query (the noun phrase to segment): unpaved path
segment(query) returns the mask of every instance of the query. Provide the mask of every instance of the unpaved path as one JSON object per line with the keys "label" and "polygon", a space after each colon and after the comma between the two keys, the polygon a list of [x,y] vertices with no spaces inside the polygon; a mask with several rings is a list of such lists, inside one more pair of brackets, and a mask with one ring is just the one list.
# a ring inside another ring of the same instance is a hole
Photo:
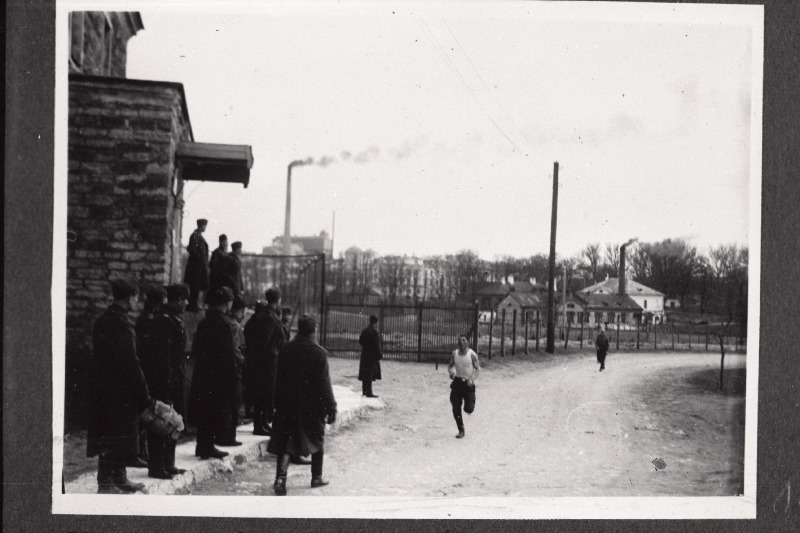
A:
{"label": "unpaved path", "polygon": [[[605,372],[599,372],[593,357],[585,353],[545,358],[536,355],[489,362],[478,380],[476,411],[465,417],[467,438],[455,439],[456,427],[450,412],[448,371],[442,366],[382,362],[385,380],[375,383],[375,391],[387,405],[385,410],[375,411],[326,442],[325,475],[332,483],[323,489],[309,489],[309,467],[291,466],[288,487],[291,495],[460,497],[469,496],[655,496],[734,495],[742,492],[744,435],[743,356],[726,357],[730,377],[726,395],[714,390],[719,356],[703,353],[649,353],[611,354]],[[272,494],[273,458],[239,468],[191,489],[193,494]],[[356,387],[357,361],[331,359],[334,382]],[[652,462],[661,458],[667,467],[658,469]]]}

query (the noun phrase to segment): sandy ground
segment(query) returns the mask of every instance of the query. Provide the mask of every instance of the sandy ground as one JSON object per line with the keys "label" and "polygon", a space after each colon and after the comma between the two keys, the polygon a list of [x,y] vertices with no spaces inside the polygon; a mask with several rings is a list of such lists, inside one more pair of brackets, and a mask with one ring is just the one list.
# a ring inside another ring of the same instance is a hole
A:
{"label": "sandy ground", "polygon": [[[373,387],[387,405],[386,410],[376,411],[326,441],[325,476],[332,484],[320,489],[309,489],[310,472],[308,466],[291,466],[288,487],[290,495],[463,497],[470,496],[696,496],[735,495],[742,492],[743,480],[745,358],[741,354],[726,357],[726,392],[716,391],[720,356],[706,353],[634,353],[609,355],[605,372],[599,372],[593,355],[586,352],[552,356],[534,354],[487,361],[477,384],[476,411],[465,417],[467,438],[455,440],[456,428],[449,405],[449,379],[444,365],[382,362],[384,379]],[[192,494],[234,494],[271,495],[275,469],[274,458],[248,464],[191,488]],[[359,390],[357,360],[331,359],[333,381]]]}

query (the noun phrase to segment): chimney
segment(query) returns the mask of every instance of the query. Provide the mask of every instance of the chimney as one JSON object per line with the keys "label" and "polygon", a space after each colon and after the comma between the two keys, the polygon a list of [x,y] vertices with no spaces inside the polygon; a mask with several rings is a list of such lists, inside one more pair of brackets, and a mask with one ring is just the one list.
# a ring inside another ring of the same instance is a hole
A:
{"label": "chimney", "polygon": [[626,278],[625,274],[626,266],[626,256],[625,258],[626,245],[620,246],[619,267],[619,272],[618,293],[620,297],[625,296],[626,292]]}

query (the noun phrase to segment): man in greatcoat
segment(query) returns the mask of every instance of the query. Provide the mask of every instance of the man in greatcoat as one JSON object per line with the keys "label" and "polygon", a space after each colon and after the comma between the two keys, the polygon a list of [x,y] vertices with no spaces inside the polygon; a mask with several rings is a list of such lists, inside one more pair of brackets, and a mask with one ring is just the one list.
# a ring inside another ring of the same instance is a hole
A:
{"label": "man in greatcoat", "polygon": [[242,244],[239,240],[231,244],[231,252],[228,256],[228,260],[226,266],[227,270],[227,274],[225,278],[227,282],[232,282],[233,286],[231,286],[235,296],[239,296],[242,295],[244,288],[242,270],[242,265],[240,256],[242,249]]}
{"label": "man in greatcoat", "polygon": [[381,379],[380,361],[382,357],[380,333],[376,330],[379,319],[376,315],[369,316],[369,325],[360,333],[359,342],[362,348],[360,357],[359,372],[358,379],[362,381],[362,394],[369,398],[377,398],[372,389],[372,381]]}
{"label": "man in greatcoat", "polygon": [[274,486],[275,495],[286,495],[286,480],[291,456],[302,456],[311,454],[311,488],[322,487],[329,483],[322,478],[324,447],[325,423],[333,424],[336,420],[337,406],[333,393],[329,373],[328,352],[315,341],[316,323],[315,318],[305,315],[298,320],[298,331],[296,336],[280,349],[276,395],[276,412],[272,433],[267,450],[277,456],[276,476]]}
{"label": "man in greatcoat", "polygon": [[202,459],[225,457],[229,454],[215,447],[216,438],[222,434],[229,407],[236,397],[237,373],[233,331],[227,315],[233,301],[229,292],[221,288],[210,292],[207,299],[209,307],[203,320],[198,324],[192,344],[192,356],[195,360],[188,410],[189,419],[197,428],[197,442],[195,454]]}
{"label": "man in greatcoat", "polygon": [[136,333],[128,315],[135,306],[138,299],[138,287],[126,280],[113,280],[112,285],[113,302],[95,322],[93,332],[93,348],[89,368],[89,414],[87,440],[87,457],[98,456],[98,493],[130,493],[143,490],[145,485],[131,482],[127,478],[126,463],[139,453],[139,415],[152,401],[137,355]]}
{"label": "man in greatcoat", "polygon": [[[166,305],[147,314],[143,313],[137,323],[137,335],[139,342],[141,364],[152,396],[156,399],[173,406],[177,413],[184,417],[185,411],[183,403],[184,362],[186,351],[186,331],[181,316],[185,309],[190,293],[188,286],[184,284],[175,284],[167,287],[165,293],[167,300]],[[175,466],[175,457],[176,441],[168,437],[163,437],[148,429],[147,434],[149,456],[148,461],[148,476],[166,480],[186,471]]]}
{"label": "man in greatcoat", "polygon": [[250,318],[244,327],[245,343],[248,353],[248,371],[250,375],[247,386],[252,386],[252,392],[254,427],[253,434],[265,436],[270,434],[274,411],[274,399],[276,379],[278,353],[280,348],[286,341],[280,321],[280,310],[281,294],[278,288],[268,288],[265,294],[267,304],[261,311]]}
{"label": "man in greatcoat", "polygon": [[242,324],[247,303],[241,296],[234,296],[228,317],[232,330],[234,339],[235,355],[237,363],[237,369],[236,392],[229,407],[222,432],[216,436],[216,444],[220,446],[239,446],[243,443],[236,440],[242,393],[242,385],[241,381],[244,362],[244,336]]}
{"label": "man in greatcoat", "polygon": [[184,282],[190,286],[190,295],[187,310],[194,312],[199,311],[199,304],[200,292],[208,290],[209,284],[209,273],[208,269],[209,253],[209,248],[207,243],[202,234],[205,230],[207,226],[207,219],[197,219],[197,227],[190,237],[188,247],[187,245],[188,257],[184,278]]}
{"label": "man in greatcoat", "polygon": [[209,293],[221,287],[229,287],[232,291],[234,284],[233,280],[229,275],[229,265],[230,261],[228,249],[228,237],[224,234],[219,235],[219,245],[212,253],[209,262]]}

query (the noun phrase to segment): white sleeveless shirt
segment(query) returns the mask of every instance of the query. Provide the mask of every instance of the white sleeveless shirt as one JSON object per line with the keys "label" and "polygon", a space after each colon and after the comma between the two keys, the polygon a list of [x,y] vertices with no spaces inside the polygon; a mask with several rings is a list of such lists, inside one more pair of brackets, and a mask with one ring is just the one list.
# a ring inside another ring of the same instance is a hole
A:
{"label": "white sleeveless shirt", "polygon": [[465,379],[470,379],[474,372],[472,361],[472,357],[476,353],[471,349],[466,350],[468,351],[462,356],[457,348],[453,353],[453,358],[457,377]]}

